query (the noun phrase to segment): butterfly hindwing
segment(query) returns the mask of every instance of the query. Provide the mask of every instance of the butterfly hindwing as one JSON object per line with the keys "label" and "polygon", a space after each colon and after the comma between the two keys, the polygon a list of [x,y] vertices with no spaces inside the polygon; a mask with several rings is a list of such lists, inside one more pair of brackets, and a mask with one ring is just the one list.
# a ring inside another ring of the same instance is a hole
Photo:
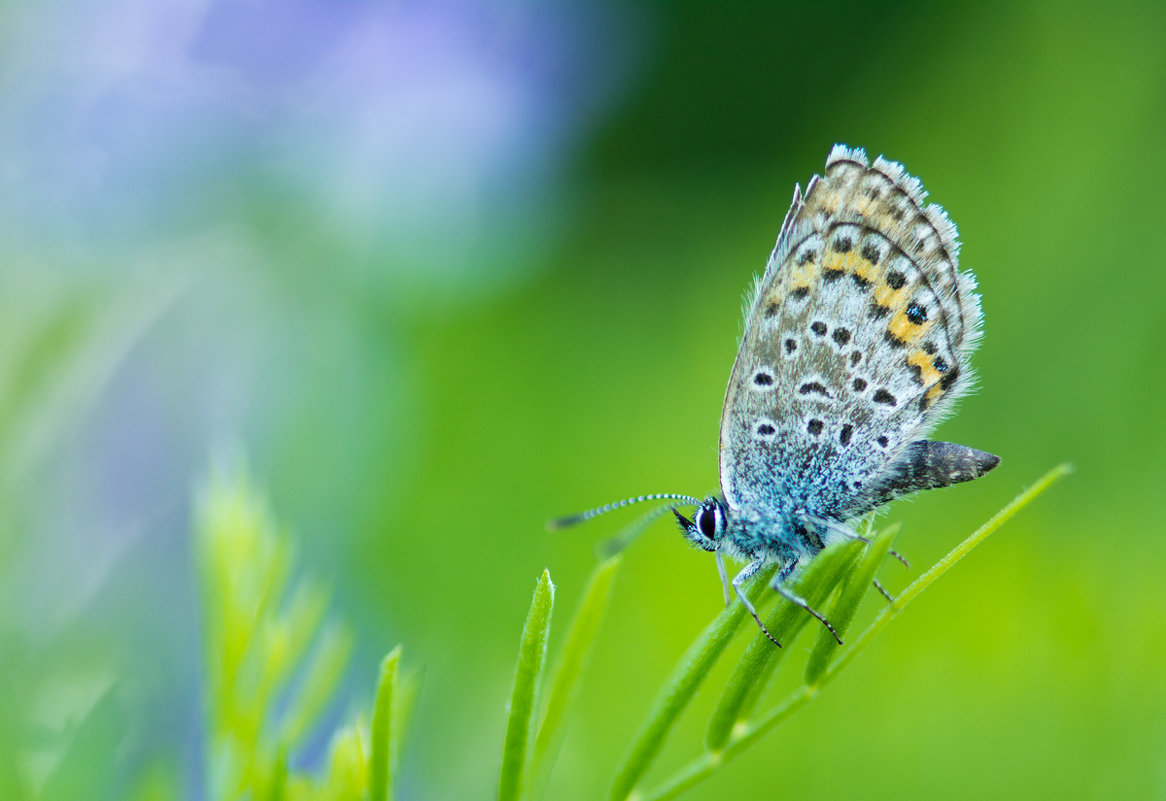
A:
{"label": "butterfly hindwing", "polygon": [[728,386],[721,427],[720,462],[722,489],[729,504],[787,512],[783,505],[815,515],[843,519],[868,503],[881,477],[908,455],[908,446],[935,425],[953,401],[971,385],[968,357],[978,342],[981,313],[972,276],[959,271],[956,229],[939,206],[925,205],[923,188],[898,165],[880,158],[869,164],[863,152],[839,146],[831,154],[823,177],[810,181],[804,196],[798,191],[748,310],[743,338]]}

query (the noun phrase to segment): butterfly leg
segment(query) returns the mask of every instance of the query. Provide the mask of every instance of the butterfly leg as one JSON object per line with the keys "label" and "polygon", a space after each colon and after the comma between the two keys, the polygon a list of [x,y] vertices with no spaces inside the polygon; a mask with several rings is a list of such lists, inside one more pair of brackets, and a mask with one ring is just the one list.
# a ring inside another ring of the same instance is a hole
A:
{"label": "butterfly leg", "polygon": [[[829,519],[813,517],[806,517],[803,522],[809,521],[822,526],[831,532],[853,541],[859,541],[869,545],[872,541],[869,537],[858,533],[852,530],[847,526]],[[907,559],[898,552],[892,549],[888,553],[909,569],[910,565]]]}
{"label": "butterfly leg", "polygon": [[724,561],[724,554],[719,548],[715,554],[716,561],[718,572],[722,585],[726,608],[730,605],[732,598],[730,590],[730,585]]}
{"label": "butterfly leg", "polygon": [[797,565],[797,560],[793,560],[780,571],[773,584],[773,589],[785,599],[807,611],[828,629],[840,646],[843,642],[833,626],[821,613],[811,607],[807,601],[796,594],[785,585],[785,581],[794,571]]}
{"label": "butterfly leg", "polygon": [[760,571],[766,562],[763,556],[750,563],[735,576],[731,583],[736,594],[744,606],[750,613],[766,637],[777,646],[782,646],[770,633],[760,618],[752,603],[745,594],[743,586]]}
{"label": "butterfly leg", "polygon": [[895,599],[881,584],[877,579],[873,579],[873,585],[889,603],[893,603]]}

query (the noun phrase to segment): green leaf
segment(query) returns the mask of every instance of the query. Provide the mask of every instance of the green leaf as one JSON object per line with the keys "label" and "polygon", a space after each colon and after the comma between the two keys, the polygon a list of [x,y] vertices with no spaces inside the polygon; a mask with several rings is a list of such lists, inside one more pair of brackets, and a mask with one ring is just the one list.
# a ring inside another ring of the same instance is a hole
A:
{"label": "green leaf", "polygon": [[[866,596],[900,526],[896,524],[881,532],[868,546],[857,567],[847,575],[846,581],[828,615],[840,637],[844,638],[862,601]],[[807,661],[805,671],[805,684],[812,686],[816,684],[834,657],[838,655],[840,646],[823,626],[816,643]]]}
{"label": "green leaf", "polygon": [[510,703],[499,782],[498,801],[517,801],[522,797],[527,766],[528,749],[536,696],[546,661],[546,647],[553,607],[554,589],[548,570],[544,570],[537,584],[523,630]]}
{"label": "green leaf", "polygon": [[565,724],[576,699],[580,677],[588,662],[601,623],[610,598],[612,584],[622,558],[616,555],[599,564],[592,573],[558,659],[545,710],[535,743],[532,771],[535,791],[532,797],[540,797],[543,793],[565,733]]}
{"label": "green leaf", "polygon": [[[696,639],[680,660],[655,701],[649,715],[617,769],[610,796],[613,801],[622,801],[631,795],[657,755],[673,725],[728,644],[747,612],[743,604],[738,599],[719,614]],[[754,579],[746,589],[747,596],[756,604],[772,577],[774,571],[766,571]]]}
{"label": "green leaf", "polygon": [[400,717],[397,707],[399,701],[397,687],[402,648],[398,645],[384,659],[381,663],[371,725],[371,744],[369,790],[369,801],[389,801],[392,797],[392,785],[398,755],[397,728],[394,724],[394,718]]}
{"label": "green leaf", "polygon": [[319,798],[352,801],[363,798],[370,773],[368,765],[364,739],[363,724],[351,724],[343,727],[334,733],[329,750],[328,767],[325,780],[320,786]]}
{"label": "green leaf", "polygon": [[[805,625],[813,619],[803,608],[780,598],[766,622],[766,627],[785,648],[779,649],[760,631],[753,638],[731,676],[710,720],[706,735],[706,748],[715,752],[724,748],[737,722],[748,717],[785,652]],[[836,544],[825,549],[809,563],[803,574],[796,579],[792,589],[816,609],[821,609],[842,575],[851,568],[863,544],[856,541]],[[829,632],[822,626],[824,635],[829,636]]]}
{"label": "green leaf", "polygon": [[639,801],[666,801],[701,782],[732,758],[742,752],[817,696],[820,689],[830,683],[853,659],[909,602],[954,565],[960,559],[998,529],[1008,520],[1058,480],[1071,472],[1071,465],[1061,464],[1049,471],[944,557],[932,568],[905,589],[891,604],[884,608],[868,627],[825,672],[815,688],[803,684],[774,708],[751,724],[737,727],[724,750],[709,751],[695,759],[657,787],[639,797]]}

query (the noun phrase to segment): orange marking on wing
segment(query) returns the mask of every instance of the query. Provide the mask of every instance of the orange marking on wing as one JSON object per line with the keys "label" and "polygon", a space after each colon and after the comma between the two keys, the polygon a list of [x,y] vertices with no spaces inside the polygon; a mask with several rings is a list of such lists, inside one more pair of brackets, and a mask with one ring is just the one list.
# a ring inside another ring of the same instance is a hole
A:
{"label": "orange marking on wing", "polygon": [[900,288],[899,290],[892,289],[887,283],[880,281],[874,292],[876,302],[882,305],[897,309],[904,305],[907,292],[907,287]]}
{"label": "orange marking on wing", "polygon": [[921,368],[921,377],[925,386],[929,386],[939,381],[941,377],[941,373],[933,366],[933,357],[927,354],[923,350],[919,349],[912,352],[907,359],[908,364]]}
{"label": "orange marking on wing", "polygon": [[868,260],[860,256],[853,258],[854,264],[853,273],[863,279],[873,284],[879,276],[880,272],[877,267]]}
{"label": "orange marking on wing", "polygon": [[888,330],[898,339],[904,342],[913,343],[923,336],[932,324],[930,320],[918,325],[911,322],[904,310],[900,309],[888,326]]}
{"label": "orange marking on wing", "polygon": [[828,249],[826,256],[822,263],[822,271],[835,271],[845,269],[845,259],[847,254],[840,253],[832,249]]}
{"label": "orange marking on wing", "polygon": [[812,260],[800,266],[795,265],[791,277],[793,283],[795,287],[802,286],[812,286],[815,282],[821,271],[821,264],[816,260]]}

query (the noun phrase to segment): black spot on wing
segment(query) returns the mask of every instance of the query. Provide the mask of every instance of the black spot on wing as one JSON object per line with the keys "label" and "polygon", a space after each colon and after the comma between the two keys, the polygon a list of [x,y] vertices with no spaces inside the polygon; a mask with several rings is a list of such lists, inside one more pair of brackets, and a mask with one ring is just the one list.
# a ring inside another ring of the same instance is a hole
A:
{"label": "black spot on wing", "polygon": [[848,423],[842,426],[839,435],[839,441],[841,445],[845,447],[851,442],[853,431],[853,425]]}
{"label": "black spot on wing", "polygon": [[907,342],[897,337],[891,329],[887,329],[884,334],[885,341],[895,349],[899,349],[906,346]]}
{"label": "black spot on wing", "polygon": [[919,386],[923,386],[924,382],[922,372],[922,366],[918,364],[907,362],[907,366],[912,375],[913,382]]}

